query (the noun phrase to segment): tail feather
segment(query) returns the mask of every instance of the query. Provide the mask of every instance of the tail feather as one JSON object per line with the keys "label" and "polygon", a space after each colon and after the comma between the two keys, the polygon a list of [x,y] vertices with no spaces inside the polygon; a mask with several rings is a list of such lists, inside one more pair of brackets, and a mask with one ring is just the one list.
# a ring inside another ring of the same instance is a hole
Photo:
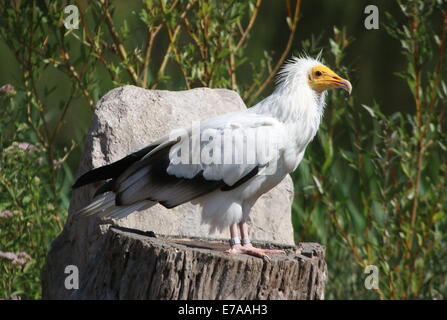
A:
{"label": "tail feather", "polygon": [[88,205],[79,211],[78,213],[87,216],[92,215],[98,212],[106,209],[109,208],[115,204],[115,196],[114,194],[110,192],[99,196],[92,202]]}
{"label": "tail feather", "polygon": [[78,213],[84,215],[88,216],[96,214],[100,217],[109,217],[119,219],[123,218],[136,211],[149,208],[157,203],[152,201],[147,200],[125,206],[115,206],[115,194],[111,192],[107,193],[99,196],[90,204],[79,211]]}

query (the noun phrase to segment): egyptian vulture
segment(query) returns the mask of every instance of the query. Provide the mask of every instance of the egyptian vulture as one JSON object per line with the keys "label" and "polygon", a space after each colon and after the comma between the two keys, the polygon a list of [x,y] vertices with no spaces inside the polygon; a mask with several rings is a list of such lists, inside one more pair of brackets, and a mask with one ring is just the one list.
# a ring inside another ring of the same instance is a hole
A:
{"label": "egyptian vulture", "polygon": [[341,78],[317,59],[306,57],[294,58],[284,64],[278,75],[276,88],[272,94],[254,106],[242,111],[224,114],[201,122],[198,127],[193,125],[169,133],[145,147],[113,163],[89,171],[78,178],[73,187],[77,188],[98,181],[107,180],[96,192],[92,202],[79,212],[88,215],[94,214],[120,219],[136,211],[148,208],[158,203],[167,208],[172,208],[190,201],[202,205],[202,222],[210,224],[210,230],[230,228],[230,249],[225,252],[232,254],[247,254],[260,257],[281,251],[254,247],[249,240],[247,226],[250,210],[258,198],[281,182],[287,174],[295,170],[302,159],[306,148],[316,134],[323,114],[327,89],[341,88],[350,93],[352,88],[350,81]]}

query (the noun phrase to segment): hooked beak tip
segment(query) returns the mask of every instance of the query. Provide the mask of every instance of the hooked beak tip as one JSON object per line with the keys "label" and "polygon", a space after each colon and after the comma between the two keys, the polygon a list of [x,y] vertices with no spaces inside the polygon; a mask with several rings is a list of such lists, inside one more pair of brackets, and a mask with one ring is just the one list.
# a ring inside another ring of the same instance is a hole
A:
{"label": "hooked beak tip", "polygon": [[343,79],[340,83],[340,87],[347,91],[349,95],[350,95],[352,91],[352,87],[351,83],[347,80]]}

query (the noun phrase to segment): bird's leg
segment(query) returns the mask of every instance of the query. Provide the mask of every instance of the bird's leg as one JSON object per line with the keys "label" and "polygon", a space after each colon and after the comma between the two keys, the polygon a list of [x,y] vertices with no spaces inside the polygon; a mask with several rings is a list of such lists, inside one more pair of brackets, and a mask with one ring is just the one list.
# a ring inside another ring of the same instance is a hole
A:
{"label": "bird's leg", "polygon": [[232,224],[230,227],[230,238],[231,236],[230,243],[230,249],[224,252],[234,254],[243,253],[239,251],[242,248],[238,232],[238,225],[236,224]]}
{"label": "bird's leg", "polygon": [[[231,248],[225,252],[232,254],[246,254],[261,258],[268,257],[267,254],[273,254],[286,253],[282,250],[277,250],[257,248],[252,245],[250,240],[248,236],[248,228],[246,222],[242,222],[238,224],[234,224],[230,226],[230,233],[231,237],[230,244]],[[238,229],[240,229],[241,239],[239,239],[238,234]]]}

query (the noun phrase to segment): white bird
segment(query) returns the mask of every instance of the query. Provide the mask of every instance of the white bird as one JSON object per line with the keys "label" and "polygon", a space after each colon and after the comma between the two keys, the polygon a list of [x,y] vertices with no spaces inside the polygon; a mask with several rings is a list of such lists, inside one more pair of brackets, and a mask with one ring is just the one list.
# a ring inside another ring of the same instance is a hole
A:
{"label": "white bird", "polygon": [[[226,253],[237,254],[246,254],[263,257],[270,253],[278,253],[282,251],[257,248],[250,243],[247,226],[250,210],[258,198],[281,182],[288,174],[295,170],[303,158],[306,147],[317,133],[325,106],[326,89],[342,88],[350,93],[352,89],[351,83],[336,74],[317,59],[294,57],[284,65],[278,76],[276,88],[272,94],[251,108],[238,112],[230,113],[211,118],[201,123],[197,130],[192,124],[178,134],[167,134],[156,141],[116,162],[87,172],[76,181],[74,188],[102,180],[109,180],[96,191],[94,201],[79,212],[86,215],[95,214],[119,219],[139,210],[145,209],[158,203],[169,209],[190,201],[202,205],[202,221],[210,225],[210,230],[230,228],[230,248]],[[198,133],[200,140],[193,140]]]}

